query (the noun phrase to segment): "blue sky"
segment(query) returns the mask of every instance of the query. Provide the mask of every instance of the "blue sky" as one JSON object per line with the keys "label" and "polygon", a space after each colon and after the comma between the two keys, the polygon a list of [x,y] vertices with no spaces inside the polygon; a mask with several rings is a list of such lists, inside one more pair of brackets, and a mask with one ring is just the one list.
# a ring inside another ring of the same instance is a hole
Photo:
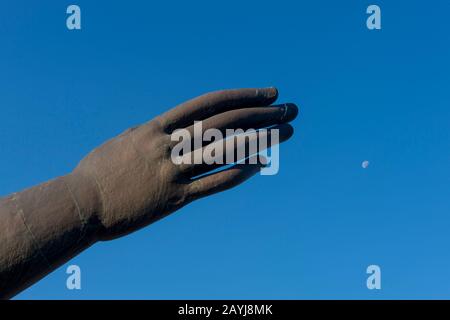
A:
{"label": "blue sky", "polygon": [[[38,1],[6,0],[0,13],[0,195],[5,195],[69,172],[88,151],[129,127],[148,120],[179,103],[204,92],[226,88],[277,86],[280,92],[279,102],[297,102],[301,113],[294,123],[296,134],[280,147],[280,173],[274,176],[257,176],[236,189],[192,203],[173,215],[127,237],[95,245],[17,297],[21,299],[122,299],[264,298],[268,299],[339,298],[450,298],[450,130],[450,28],[448,22],[450,2],[441,0],[431,2],[417,1],[221,1]],[[68,31],[65,25],[66,9],[72,3],[82,7],[82,31]],[[369,31],[366,27],[366,7],[372,3],[382,7],[382,31]],[[65,267],[77,263],[82,271],[82,291],[67,291]],[[366,266],[377,263],[382,270],[382,290],[366,289]],[[363,160],[371,161],[367,170],[360,167]]]}

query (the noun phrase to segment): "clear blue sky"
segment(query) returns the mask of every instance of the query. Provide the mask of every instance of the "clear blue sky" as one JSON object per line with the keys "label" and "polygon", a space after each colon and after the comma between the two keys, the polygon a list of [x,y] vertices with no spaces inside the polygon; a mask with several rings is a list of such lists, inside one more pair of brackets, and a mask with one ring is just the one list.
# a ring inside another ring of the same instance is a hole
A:
{"label": "clear blue sky", "polygon": [[[258,176],[236,189],[192,203],[175,214],[125,238],[95,245],[16,298],[83,298],[187,298],[450,298],[450,33],[448,1],[255,1],[230,0],[224,1],[42,1],[4,0],[0,16],[0,194],[5,195],[69,172],[93,148],[131,126],[142,123],[185,100],[202,93],[222,88],[278,86],[281,102],[296,102],[300,107],[295,136],[281,147],[280,173],[274,176]],[[382,291],[371,291],[366,288],[366,266],[377,263],[382,269]],[[68,31],[65,24],[67,5],[78,4],[82,11],[82,31]],[[65,268],[70,264],[82,267],[82,291],[67,291]],[[382,9],[382,31],[369,31],[366,27],[366,7],[377,3]],[[360,167],[363,160],[371,161],[367,170]]]}

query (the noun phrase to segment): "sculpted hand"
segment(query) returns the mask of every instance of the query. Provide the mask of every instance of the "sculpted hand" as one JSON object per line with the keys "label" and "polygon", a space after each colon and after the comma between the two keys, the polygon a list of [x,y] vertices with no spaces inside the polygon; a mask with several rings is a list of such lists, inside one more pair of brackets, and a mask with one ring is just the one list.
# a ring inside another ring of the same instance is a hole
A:
{"label": "sculpted hand", "polygon": [[225,133],[225,129],[256,129],[277,126],[281,142],[287,140],[293,133],[293,128],[287,123],[295,118],[298,112],[295,104],[271,105],[277,98],[277,91],[274,87],[264,89],[249,89],[229,90],[210,93],[186,102],[143,125],[130,129],[96,149],[83,159],[73,173],[94,185],[101,203],[96,213],[99,226],[97,239],[104,240],[118,237],[143,227],[167,215],[194,200],[235,186],[257,173],[263,164],[238,164],[224,170],[196,178],[219,166],[217,165],[196,164],[190,165],[177,165],[172,161],[171,152],[176,142],[171,141],[171,134],[175,129],[184,128],[192,132],[194,121],[203,120],[203,131],[213,127]]}
{"label": "sculpted hand", "polygon": [[[265,148],[288,139],[293,133],[293,128],[287,123],[297,117],[297,108],[294,104],[271,105],[277,98],[276,88],[230,90],[210,93],[186,102],[147,123],[127,131],[94,150],[83,159],[72,173],[10,195],[0,199],[0,298],[9,298],[20,292],[98,241],[113,239],[137,230],[167,215],[192,201],[233,187],[246,180],[261,169],[265,160],[255,154]],[[174,138],[179,132],[186,133],[180,153],[176,154],[180,141]],[[209,154],[218,162],[205,161],[206,150],[215,150]],[[229,129],[245,130],[229,136]],[[200,131],[196,121],[202,121]],[[180,155],[181,159],[196,160],[179,162]],[[233,155],[232,162],[228,157],[229,153]],[[222,163],[231,164],[224,168]],[[247,129],[260,129],[255,132]],[[202,159],[198,161],[198,153]]]}

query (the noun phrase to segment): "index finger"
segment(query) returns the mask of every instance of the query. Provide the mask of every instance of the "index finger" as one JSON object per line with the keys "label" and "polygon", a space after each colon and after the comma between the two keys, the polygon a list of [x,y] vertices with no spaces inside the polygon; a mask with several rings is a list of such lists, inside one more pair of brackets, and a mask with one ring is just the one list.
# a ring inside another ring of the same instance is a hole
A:
{"label": "index finger", "polygon": [[275,87],[266,88],[236,89],[217,91],[205,94],[185,102],[161,115],[159,118],[165,132],[169,133],[178,128],[184,128],[194,123],[194,121],[203,120],[217,114],[227,111],[242,108],[267,106],[273,103],[278,98],[278,92]]}

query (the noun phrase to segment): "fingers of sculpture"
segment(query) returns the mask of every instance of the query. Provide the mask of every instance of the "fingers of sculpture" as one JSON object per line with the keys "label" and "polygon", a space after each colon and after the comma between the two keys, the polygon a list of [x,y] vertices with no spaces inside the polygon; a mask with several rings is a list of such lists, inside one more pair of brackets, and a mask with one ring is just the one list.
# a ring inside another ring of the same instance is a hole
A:
{"label": "fingers of sculpture", "polygon": [[[195,180],[187,187],[189,196],[193,200],[197,199],[230,189],[242,183],[257,173],[263,165],[264,160],[254,164],[237,164],[227,169],[201,177]],[[250,162],[257,162],[252,158],[250,158]]]}
{"label": "fingers of sculpture", "polygon": [[[181,158],[175,159],[181,162],[176,165],[178,171],[190,178],[195,177],[231,164],[242,162],[250,164],[255,163],[253,157],[251,162],[250,157],[273,146],[288,140],[293,134],[294,130],[291,125],[286,123],[271,127],[269,130],[258,130],[248,131],[229,137],[225,137],[209,143],[198,149],[194,149],[182,155]],[[174,149],[173,158],[176,158],[178,151]],[[257,158],[259,163],[264,164]],[[276,137],[272,136],[276,133]]]}
{"label": "fingers of sculpture", "polygon": [[277,88],[262,88],[258,89],[241,89],[225,90],[208,93],[183,103],[160,116],[159,120],[164,131],[169,134],[177,128],[184,128],[193,124],[193,122],[206,119],[217,114],[232,110],[243,108],[267,106],[271,104],[277,99],[278,93]]}

